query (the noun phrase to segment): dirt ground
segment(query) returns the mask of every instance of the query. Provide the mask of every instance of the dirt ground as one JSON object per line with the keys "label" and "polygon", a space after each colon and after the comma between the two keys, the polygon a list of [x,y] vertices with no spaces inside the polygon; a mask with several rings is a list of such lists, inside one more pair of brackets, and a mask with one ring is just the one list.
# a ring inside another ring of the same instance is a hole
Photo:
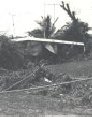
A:
{"label": "dirt ground", "polygon": [[[65,106],[66,107],[62,108],[62,104],[60,104],[60,100],[53,98],[41,96],[33,95],[29,92],[31,91],[22,91],[20,92],[3,93],[0,94],[0,117],[53,117],[51,116],[56,117],[65,117],[63,116],[67,117],[71,116],[72,117],[91,117],[92,115],[91,116],[92,112],[92,109],[86,110],[88,109],[84,108],[79,107],[81,108],[71,107],[73,108]],[[84,115],[81,115],[82,114]]]}

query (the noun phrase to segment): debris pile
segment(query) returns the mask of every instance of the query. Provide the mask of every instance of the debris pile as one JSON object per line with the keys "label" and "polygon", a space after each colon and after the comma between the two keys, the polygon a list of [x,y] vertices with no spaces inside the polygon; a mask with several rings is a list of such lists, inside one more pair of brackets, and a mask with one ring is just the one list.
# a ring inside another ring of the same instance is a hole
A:
{"label": "debris pile", "polygon": [[0,82],[1,86],[0,90],[2,90],[0,91],[8,89],[9,90],[15,90],[19,89],[17,90],[28,88],[39,86],[49,85],[51,84],[58,83],[66,81],[71,81],[72,79],[66,74],[55,74],[51,73],[51,72],[43,63],[40,65],[30,67],[32,68],[18,70],[18,71],[7,70],[1,69],[2,74],[0,74],[1,78],[0,76]]}
{"label": "debris pile", "polygon": [[[58,98],[62,103],[62,104],[72,106],[70,105],[77,106],[90,106],[91,108],[92,100],[92,78],[84,79],[74,79],[72,78],[68,75],[64,73],[58,74],[54,74],[50,72],[50,71],[45,65],[41,64],[41,65],[36,66],[30,69],[24,69],[16,71],[7,71],[6,69],[6,72],[2,70],[2,73],[4,74],[0,74],[0,91],[4,91],[19,90],[27,89],[31,88],[30,91],[33,95],[38,95],[49,96],[54,98]],[[33,87],[33,91],[32,89]]]}

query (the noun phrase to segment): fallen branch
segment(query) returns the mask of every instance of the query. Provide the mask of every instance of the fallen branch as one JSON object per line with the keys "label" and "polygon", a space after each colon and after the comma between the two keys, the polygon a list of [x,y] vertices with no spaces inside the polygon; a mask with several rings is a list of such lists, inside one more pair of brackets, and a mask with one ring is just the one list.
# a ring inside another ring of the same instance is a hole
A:
{"label": "fallen branch", "polygon": [[[36,90],[48,88],[53,86],[57,86],[67,84],[78,82],[90,80],[92,80],[92,76],[91,78],[87,78],[83,79],[85,78],[82,79],[70,81],[58,83],[47,85],[41,86],[37,86],[34,88],[25,89],[21,90],[16,90],[10,91],[8,91],[13,89],[13,88],[21,83],[27,79],[29,79],[29,77],[26,78],[14,84],[7,89],[5,89],[7,90],[2,92],[13,92],[13,91],[17,92],[18,91],[18,92],[23,91]],[[32,73],[30,76],[32,76],[34,74]],[[2,93],[1,91],[0,93]]]}
{"label": "fallen branch", "polygon": [[37,70],[40,68],[38,67],[33,71],[34,72],[26,77],[27,76],[23,76],[27,78],[24,78],[21,80],[15,83],[8,88],[7,87],[6,91],[13,90],[13,88],[17,87],[18,86],[22,83],[27,81],[30,80],[30,76],[31,78],[31,80]]}

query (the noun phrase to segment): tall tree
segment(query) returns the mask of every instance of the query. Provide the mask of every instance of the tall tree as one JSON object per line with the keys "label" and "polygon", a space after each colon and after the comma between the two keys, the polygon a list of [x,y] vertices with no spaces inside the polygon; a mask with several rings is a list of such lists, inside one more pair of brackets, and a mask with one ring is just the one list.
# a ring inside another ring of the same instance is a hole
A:
{"label": "tall tree", "polygon": [[[60,28],[62,29],[60,29],[55,33],[54,38],[60,39],[63,40],[73,41],[77,41],[81,42],[80,41],[84,42],[85,46],[85,51],[87,54],[90,50],[89,45],[89,34],[87,33],[90,29],[90,27],[88,27],[88,23],[86,23],[82,21],[80,21],[77,17],[76,19],[75,12],[76,11],[71,11],[69,4],[67,4],[65,5],[63,1],[62,1],[60,5],[61,8],[65,11],[66,11],[66,12],[71,19],[71,22],[70,22],[65,25]],[[62,45],[62,48],[60,45],[58,49],[59,50],[59,54],[63,54],[64,58],[65,58],[66,55],[66,58],[69,58],[70,55],[70,58],[75,56],[79,54],[81,51],[83,54],[83,47],[79,46],[75,46],[71,45],[72,46],[66,45]]]}
{"label": "tall tree", "polygon": [[62,27],[61,27],[60,31],[59,29],[55,35],[55,37],[60,38],[66,40],[80,41],[84,41],[83,42],[87,39],[87,31],[91,28],[89,28],[87,23],[80,21],[79,20],[79,19],[75,17],[75,11],[71,11],[69,4],[66,4],[66,7],[65,5],[63,1],[62,1],[60,5],[61,8],[65,11],[66,11],[70,18],[71,18],[72,22],[70,23],[68,23]]}

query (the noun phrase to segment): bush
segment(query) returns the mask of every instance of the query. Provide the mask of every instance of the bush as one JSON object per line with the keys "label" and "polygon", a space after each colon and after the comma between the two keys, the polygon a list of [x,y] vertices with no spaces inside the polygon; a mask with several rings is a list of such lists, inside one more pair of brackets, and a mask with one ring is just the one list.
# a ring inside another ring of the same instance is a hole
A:
{"label": "bush", "polygon": [[21,55],[18,51],[17,47],[13,44],[11,42],[9,37],[4,35],[1,35],[0,38],[0,67],[7,69],[16,69],[22,67],[23,63],[23,59]]}

